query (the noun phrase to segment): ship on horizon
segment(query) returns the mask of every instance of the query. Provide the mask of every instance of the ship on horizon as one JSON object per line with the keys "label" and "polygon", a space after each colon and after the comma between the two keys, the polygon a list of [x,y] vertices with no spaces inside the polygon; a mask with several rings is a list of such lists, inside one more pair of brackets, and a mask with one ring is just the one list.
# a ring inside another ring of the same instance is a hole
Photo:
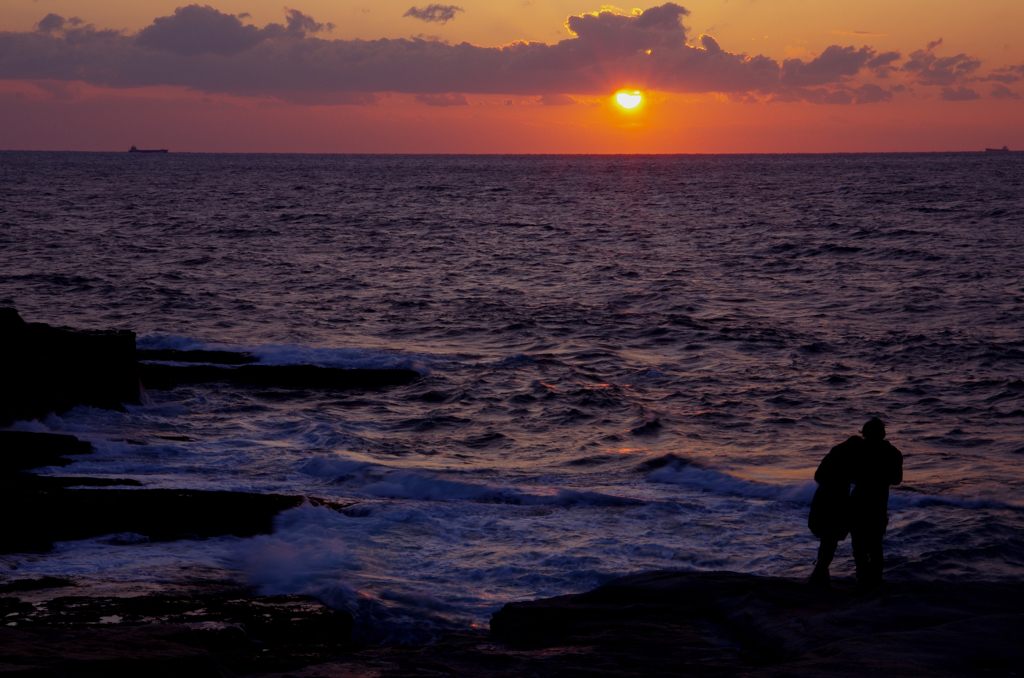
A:
{"label": "ship on horizon", "polygon": [[1003,146],[1001,149],[989,148],[985,148],[985,152],[1006,153],[1012,152],[1007,146]]}
{"label": "ship on horizon", "polygon": [[168,149],[139,149],[134,145],[132,145],[128,152],[131,153],[168,153]]}

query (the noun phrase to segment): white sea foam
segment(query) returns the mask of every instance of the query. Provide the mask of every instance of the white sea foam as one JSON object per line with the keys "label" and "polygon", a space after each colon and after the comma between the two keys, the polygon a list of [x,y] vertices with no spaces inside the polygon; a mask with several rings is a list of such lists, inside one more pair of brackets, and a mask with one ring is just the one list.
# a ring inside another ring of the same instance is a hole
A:
{"label": "white sea foam", "polygon": [[541,494],[516,488],[454,480],[427,471],[396,470],[377,464],[334,456],[317,455],[301,466],[300,470],[307,474],[331,479],[335,483],[341,484],[358,496],[379,498],[450,502],[463,501],[531,506],[622,506],[643,504],[639,499],[564,488],[551,488]]}
{"label": "white sea foam", "polygon": [[[603,566],[590,538],[574,530],[557,539],[576,520],[567,513],[537,513],[529,507],[503,505],[496,514],[493,508],[465,502],[458,505],[442,502],[411,503],[381,500],[368,502],[341,513],[309,504],[281,513],[275,520],[273,533],[238,542],[227,564],[241,571],[246,581],[262,593],[301,593],[315,596],[333,607],[349,610],[357,619],[360,638],[388,642],[425,642],[452,623],[483,625],[490,613],[509,600],[530,598],[567,590],[587,590],[618,573]],[[602,547],[619,559],[631,549],[616,549],[618,527],[607,525],[602,528]]]}
{"label": "white sea foam", "polygon": [[138,338],[136,344],[139,349],[155,349],[188,351],[193,350],[244,352],[252,354],[260,364],[273,365],[312,365],[350,369],[409,369],[426,376],[430,371],[430,364],[448,359],[437,356],[401,353],[361,348],[322,348],[291,344],[269,344],[254,346],[215,344],[182,335],[148,334]]}
{"label": "white sea foam", "polygon": [[[716,494],[795,503],[809,505],[818,486],[812,479],[795,485],[781,485],[745,480],[715,469],[680,463],[671,463],[648,474],[649,482],[668,483]],[[911,507],[944,506],[972,509],[997,509],[1024,510],[1022,506],[990,499],[931,495],[897,491],[890,491],[888,506],[891,511]]]}
{"label": "white sea foam", "polygon": [[[374,518],[352,518],[327,509],[314,507],[308,503],[276,516],[273,534],[260,536],[239,543],[225,563],[243,572],[247,583],[263,595],[296,594],[312,595],[334,608],[350,611],[357,623],[356,636],[364,642],[414,643],[430,641],[436,626],[445,624],[445,620],[434,618],[432,611],[434,598],[406,582],[390,584],[381,581],[381,575],[389,572],[389,566],[375,561],[380,553],[375,537],[386,533],[396,524],[412,524],[416,519],[408,511],[378,512]],[[369,575],[367,583],[372,591],[362,590],[360,579],[365,569]],[[405,554],[396,554],[398,560],[405,561]]]}
{"label": "white sea foam", "polygon": [[387,352],[377,350],[356,348],[316,348],[292,344],[264,345],[247,349],[263,364],[286,365],[308,364],[328,367],[372,369],[410,369],[424,375],[430,371],[427,365],[430,358],[426,356]]}
{"label": "white sea foam", "polygon": [[1017,504],[982,498],[967,498],[943,495],[933,495],[891,491],[888,504],[889,510],[913,507],[944,506],[972,509],[986,509],[1024,511],[1024,506]]}
{"label": "white sea foam", "polygon": [[362,569],[360,563],[345,547],[343,540],[331,529],[343,518],[331,511],[318,509],[308,503],[279,515],[275,520],[274,534],[259,536],[240,544],[233,556],[233,564],[246,572],[247,581],[265,595],[288,593],[311,593],[314,586],[318,592],[325,583],[340,583],[343,573]]}
{"label": "white sea foam", "polygon": [[689,464],[670,464],[651,472],[648,476],[649,482],[669,483],[712,493],[758,499],[809,504],[818,485],[812,480],[792,485],[781,485],[745,480],[721,471]]}
{"label": "white sea foam", "polygon": [[339,455],[315,455],[299,467],[299,471],[308,475],[331,480],[336,483],[355,482],[360,485],[378,481],[390,471],[385,466],[371,462],[346,458]]}
{"label": "white sea foam", "polygon": [[411,499],[435,501],[467,501],[534,506],[619,506],[643,504],[641,500],[563,488],[554,488],[552,492],[541,494],[526,492],[519,489],[456,481],[416,472],[400,471],[391,474],[380,481],[362,488],[362,492],[370,496],[398,499]]}

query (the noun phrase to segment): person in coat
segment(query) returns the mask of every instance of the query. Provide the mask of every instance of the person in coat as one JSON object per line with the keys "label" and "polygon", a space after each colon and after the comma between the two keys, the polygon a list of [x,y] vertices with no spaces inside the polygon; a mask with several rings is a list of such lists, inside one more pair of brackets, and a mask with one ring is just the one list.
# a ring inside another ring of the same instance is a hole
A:
{"label": "person in coat", "polygon": [[810,580],[811,585],[826,587],[830,584],[829,569],[839,542],[851,534],[859,589],[872,588],[882,581],[883,564],[882,539],[888,522],[887,509],[889,486],[902,483],[902,454],[886,440],[884,423],[875,416],[865,424],[859,436],[853,436],[830,450],[817,469],[814,479],[820,484],[812,501],[808,524],[813,534],[821,540],[815,567]]}

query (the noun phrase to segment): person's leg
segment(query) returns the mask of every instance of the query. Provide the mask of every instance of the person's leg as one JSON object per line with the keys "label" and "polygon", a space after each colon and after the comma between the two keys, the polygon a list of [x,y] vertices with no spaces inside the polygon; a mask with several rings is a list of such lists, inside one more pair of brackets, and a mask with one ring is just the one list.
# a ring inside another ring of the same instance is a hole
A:
{"label": "person's leg", "polygon": [[818,551],[818,555],[815,567],[810,580],[810,584],[826,587],[830,585],[829,567],[833,559],[839,541],[827,539],[822,539]]}
{"label": "person's leg", "polygon": [[870,538],[866,535],[864,531],[858,530],[851,533],[851,541],[856,569],[856,576],[858,584],[861,588],[870,586],[871,574],[872,570],[869,544]]}
{"label": "person's leg", "polygon": [[852,533],[851,538],[856,568],[856,574],[859,588],[864,589],[871,588],[881,583],[883,567],[882,542],[883,531],[861,529]]}
{"label": "person's leg", "polygon": [[869,547],[870,571],[871,580],[872,584],[881,584],[883,577],[883,570],[884,562],[882,544],[883,532],[873,534]]}

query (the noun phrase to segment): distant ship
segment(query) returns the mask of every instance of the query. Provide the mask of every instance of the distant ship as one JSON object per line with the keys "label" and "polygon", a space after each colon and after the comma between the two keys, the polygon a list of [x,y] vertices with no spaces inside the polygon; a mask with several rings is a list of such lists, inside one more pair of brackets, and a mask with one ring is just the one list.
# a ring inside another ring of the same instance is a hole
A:
{"label": "distant ship", "polygon": [[130,153],[167,153],[169,149],[139,149],[133,144],[129,150]]}
{"label": "distant ship", "polygon": [[1010,151],[1007,146],[1004,146],[1000,149],[990,148],[986,148],[984,152],[1005,153],[1009,153]]}

